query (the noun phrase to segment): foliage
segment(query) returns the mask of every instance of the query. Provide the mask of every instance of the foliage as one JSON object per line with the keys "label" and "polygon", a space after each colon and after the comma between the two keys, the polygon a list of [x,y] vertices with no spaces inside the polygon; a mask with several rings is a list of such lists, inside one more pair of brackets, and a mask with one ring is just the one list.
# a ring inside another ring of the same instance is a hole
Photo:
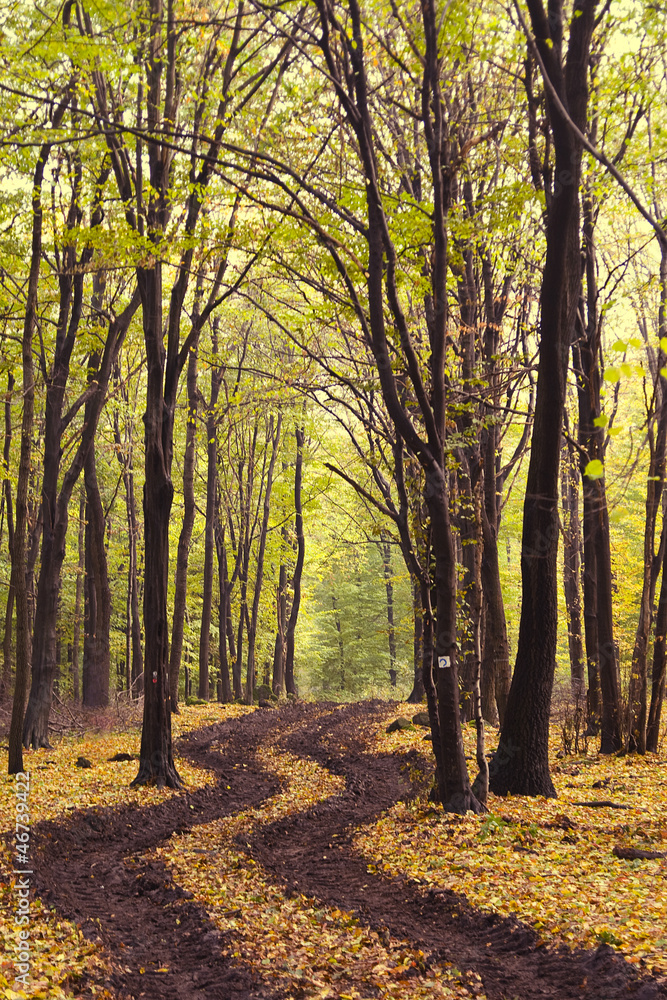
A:
{"label": "foliage", "polygon": [[[487,816],[447,817],[427,802],[401,803],[356,835],[355,843],[374,870],[408,877],[427,887],[461,892],[473,906],[516,917],[534,927],[545,944],[562,943],[572,947],[592,947],[604,942],[618,949],[631,962],[653,970],[654,975],[667,975],[664,929],[667,925],[666,858],[651,860],[625,860],[612,856],[613,847],[630,847],[667,853],[667,803],[663,783],[664,752],[658,757],[608,757],[593,753],[562,759],[557,728],[553,726],[551,740],[552,771],[559,799],[490,796]],[[420,750],[419,737],[409,733],[381,734],[375,747],[386,752],[405,752],[410,746]],[[590,807],[581,802],[612,801],[620,808]],[[474,731],[465,729],[467,752],[474,753]],[[498,735],[494,733],[488,744],[492,750]]]}

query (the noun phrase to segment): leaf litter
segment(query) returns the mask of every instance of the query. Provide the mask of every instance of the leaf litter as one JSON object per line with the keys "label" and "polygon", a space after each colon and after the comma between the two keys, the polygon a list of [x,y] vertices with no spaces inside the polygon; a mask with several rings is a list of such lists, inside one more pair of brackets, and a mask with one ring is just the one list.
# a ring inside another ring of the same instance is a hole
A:
{"label": "leaf litter", "polygon": [[[613,847],[633,847],[667,854],[667,760],[661,755],[608,756],[594,753],[558,759],[559,741],[553,732],[550,747],[557,799],[489,796],[489,813],[481,816],[449,816],[427,801],[401,802],[356,834],[355,847],[368,861],[370,871],[406,876],[426,889],[451,890],[464,895],[473,906],[520,919],[538,930],[540,942],[590,948],[606,943],[624,955],[627,960],[661,977],[667,976],[667,858],[623,860],[613,856]],[[393,753],[423,748],[423,733],[406,730],[392,734],[377,732],[376,750]],[[474,755],[474,726],[463,728],[467,756]],[[489,749],[497,744],[498,730],[489,731]],[[590,806],[581,803],[612,801],[612,806]]]}
{"label": "leaf litter", "polygon": [[[665,861],[623,861],[610,854],[613,846],[667,847],[664,760],[652,758],[601,758],[588,754],[555,765],[559,800],[491,799],[489,815],[473,818],[449,817],[423,800],[398,804],[357,834],[356,847],[367,860],[368,870],[410,878],[422,891],[451,889],[466,896],[473,906],[515,916],[536,928],[545,943],[608,944],[642,968],[665,974]],[[282,754],[265,739],[259,754],[262,765],[280,776],[284,790],[258,807],[172,837],[160,848],[178,880],[200,899],[222,931],[232,956],[256,965],[264,980],[280,983],[294,997],[381,997],[484,996],[480,978],[443,962],[437,967],[412,945],[363,926],[353,914],[298,893],[287,900],[263,868],[246,855],[242,844],[252,831],[340,793],[342,779],[302,757]],[[138,738],[120,733],[62,740],[56,749],[34,753],[31,819],[72,815],[70,808],[127,804],[134,791],[128,788],[136,762],[106,764],[113,752],[138,752]],[[0,970],[0,997],[70,997],[85,969],[88,996],[113,996],[94,982],[106,959],[102,950],[38,900],[31,900],[31,934],[35,943],[30,994],[12,988],[11,931],[2,926],[5,955]],[[373,752],[406,755],[415,750],[429,758],[421,729],[386,736],[383,724],[396,715],[396,706],[381,707],[366,730],[375,734]],[[173,719],[175,735],[234,714],[213,705],[189,708]],[[179,771],[192,783],[210,782],[210,773],[178,762]],[[631,808],[618,811],[581,805],[599,795]],[[174,792],[136,789],[140,804],[166,799]],[[0,902],[5,912],[12,911],[12,882],[5,877],[0,888]],[[0,826],[6,830],[13,821],[10,796],[5,796],[0,811]],[[77,754],[86,754],[95,766],[90,770],[72,767]],[[466,749],[473,758],[473,733],[465,730]],[[1,864],[9,870],[12,861],[4,849]]]}

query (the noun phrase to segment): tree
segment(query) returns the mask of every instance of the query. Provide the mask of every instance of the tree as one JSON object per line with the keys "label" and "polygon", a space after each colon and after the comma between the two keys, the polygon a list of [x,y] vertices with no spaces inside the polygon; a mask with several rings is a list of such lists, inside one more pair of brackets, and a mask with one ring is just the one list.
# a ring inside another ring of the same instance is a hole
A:
{"label": "tree", "polygon": [[549,771],[548,748],[549,716],[555,665],[557,618],[558,477],[568,355],[578,307],[581,283],[579,240],[579,195],[583,146],[560,111],[563,106],[580,130],[585,129],[588,93],[588,60],[595,23],[595,0],[575,0],[565,52],[565,10],[560,0],[550,3],[548,16],[540,0],[529,0],[528,5],[534,38],[528,43],[538,53],[545,78],[555,160],[547,223],[547,248],[540,299],[541,335],[534,422],[524,508],[521,563],[522,597],[518,650],[500,741],[491,767],[490,790],[497,794],[556,795]]}

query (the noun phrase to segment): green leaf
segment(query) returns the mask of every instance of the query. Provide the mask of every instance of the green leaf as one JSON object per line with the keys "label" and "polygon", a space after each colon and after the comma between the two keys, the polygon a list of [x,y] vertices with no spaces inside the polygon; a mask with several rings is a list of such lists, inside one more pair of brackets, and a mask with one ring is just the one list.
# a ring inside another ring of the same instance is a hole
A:
{"label": "green leaf", "polygon": [[595,427],[606,427],[609,422],[609,417],[605,414],[601,414],[600,416],[595,418],[593,422]]}
{"label": "green leaf", "polygon": [[612,350],[622,353],[626,351],[628,346],[625,342],[621,340],[617,340],[612,346]]}
{"label": "green leaf", "polygon": [[610,383],[616,383],[620,381],[621,373],[620,368],[612,366],[605,371],[604,380]]}
{"label": "green leaf", "polygon": [[603,478],[604,474],[604,467],[602,462],[598,459],[595,459],[588,462],[584,470],[584,475],[588,478],[593,480]]}

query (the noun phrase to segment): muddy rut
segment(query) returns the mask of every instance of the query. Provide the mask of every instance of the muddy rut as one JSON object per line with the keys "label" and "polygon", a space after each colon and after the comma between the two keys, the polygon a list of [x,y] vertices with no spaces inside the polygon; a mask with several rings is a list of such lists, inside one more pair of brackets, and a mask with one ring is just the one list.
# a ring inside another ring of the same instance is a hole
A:
{"label": "muddy rut", "polygon": [[539,947],[534,932],[519,921],[477,911],[455,892],[426,892],[415,883],[371,873],[350,847],[355,826],[368,821],[402,797],[412,795],[422,764],[419,756],[365,754],[366,739],[378,725],[379,702],[344,706],[292,704],[278,710],[267,709],[205,728],[178,741],[177,751],[196,765],[214,770],[218,783],[149,808],[127,807],[79,813],[62,822],[49,821],[34,828],[36,891],[65,917],[79,922],[88,936],[101,940],[112,963],[112,972],[103,985],[119,1000],[142,997],[151,1000],[279,1000],[285,995],[264,983],[253,969],[228,957],[234,941],[215,927],[202,908],[174,883],[165,867],[142,856],[172,835],[261,803],[279,790],[279,781],[256,763],[253,751],[267,739],[297,756],[312,759],[346,780],[345,791],[310,810],[258,829],[242,846],[288,894],[301,893],[356,914],[370,928],[420,947],[431,961],[451,961],[459,968],[479,972],[488,1000],[537,1000],[544,997],[587,1000],[656,1000],[667,995],[665,985],[644,977],[607,945],[587,952]]}

